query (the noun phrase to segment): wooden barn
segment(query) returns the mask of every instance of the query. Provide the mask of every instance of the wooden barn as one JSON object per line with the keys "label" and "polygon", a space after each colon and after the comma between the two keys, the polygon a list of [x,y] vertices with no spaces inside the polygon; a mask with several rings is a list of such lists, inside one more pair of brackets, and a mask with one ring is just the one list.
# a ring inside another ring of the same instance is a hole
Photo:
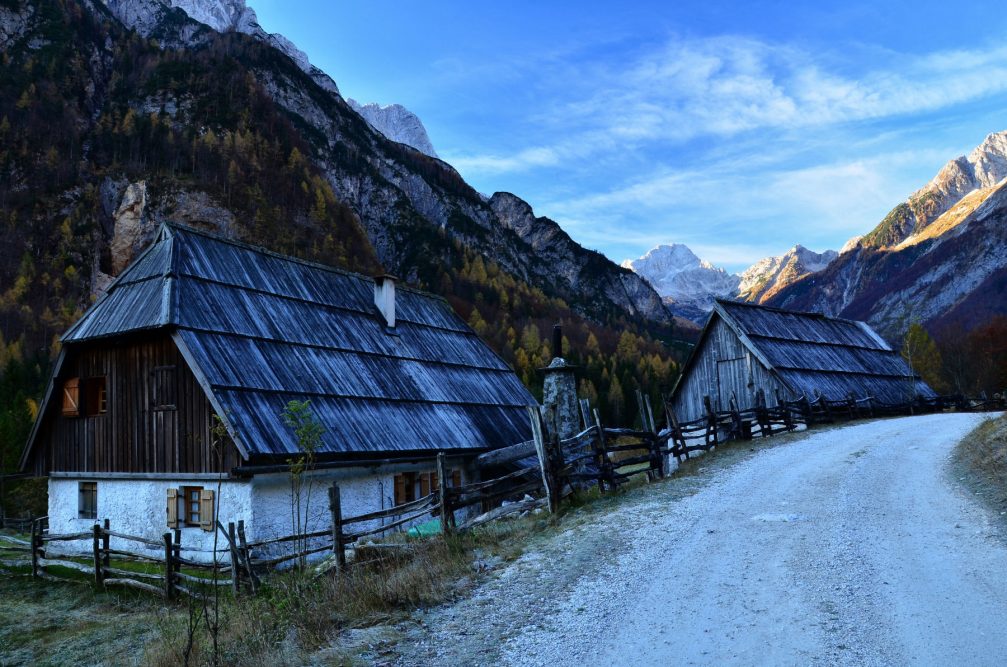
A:
{"label": "wooden barn", "polygon": [[673,391],[671,402],[680,420],[693,420],[706,414],[705,397],[709,397],[714,410],[730,410],[730,399],[735,397],[739,409],[754,408],[759,390],[763,390],[768,406],[776,405],[777,391],[786,400],[794,400],[804,396],[812,400],[818,393],[830,400],[846,399],[851,393],[858,398],[870,397],[883,402],[904,402],[916,396],[934,397],[934,391],[914,374],[901,356],[864,322],[827,317],[821,314],[795,312],[751,304],[718,299],[698,342]]}
{"label": "wooden barn", "polygon": [[[448,452],[456,481],[467,460],[479,453],[531,438],[526,407],[536,402],[504,361],[481,341],[442,298],[398,285],[389,275],[375,279],[279,255],[187,228],[163,225],[153,243],[62,338],[62,350],[22,459],[22,471],[49,478],[49,523],[51,532],[72,533],[87,529],[97,518],[110,518],[120,531],[157,540],[169,527],[186,530],[185,543],[210,542],[215,507],[224,521],[244,520],[253,541],[292,533],[288,463],[300,453],[297,438],[280,416],[290,400],[309,401],[311,413],[324,428],[313,480],[322,485],[339,478],[345,515],[359,515],[411,501],[430,487],[436,452]],[[324,490],[317,491],[313,508],[305,508],[310,532],[330,524]],[[218,416],[228,433],[215,448],[214,423]]]}

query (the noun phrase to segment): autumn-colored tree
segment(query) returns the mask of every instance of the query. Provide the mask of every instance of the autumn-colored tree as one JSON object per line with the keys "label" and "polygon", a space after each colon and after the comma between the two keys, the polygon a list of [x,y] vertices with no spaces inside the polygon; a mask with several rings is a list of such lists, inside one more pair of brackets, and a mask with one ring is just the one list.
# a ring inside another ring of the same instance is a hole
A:
{"label": "autumn-colored tree", "polygon": [[925,328],[920,323],[912,323],[905,335],[901,352],[902,357],[909,363],[914,372],[920,376],[929,386],[939,393],[946,392],[947,386],[942,372],[943,368],[941,354],[937,345]]}

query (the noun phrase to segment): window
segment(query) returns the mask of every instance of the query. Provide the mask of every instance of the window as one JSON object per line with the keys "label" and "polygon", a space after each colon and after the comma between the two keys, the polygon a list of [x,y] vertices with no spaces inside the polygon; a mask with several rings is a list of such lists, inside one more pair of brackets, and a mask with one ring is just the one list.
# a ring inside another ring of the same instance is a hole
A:
{"label": "window", "polygon": [[99,377],[86,378],[84,386],[84,393],[86,416],[97,416],[107,413],[107,401],[106,378],[103,376]]}
{"label": "window", "polygon": [[[395,487],[395,505],[401,505],[418,499],[438,490],[438,474],[434,471],[418,473],[404,473],[396,474],[394,478]],[[461,470],[452,470],[449,474],[448,487],[457,487],[461,485]]]}
{"label": "window", "polygon": [[169,488],[167,492],[167,524],[169,528],[177,528],[181,526],[199,527],[207,531],[213,531],[215,517],[214,508],[214,491],[195,486],[184,486],[179,489]]}
{"label": "window", "polygon": [[97,482],[80,482],[78,492],[78,517],[82,519],[97,519]]}
{"label": "window", "polygon": [[75,377],[66,380],[63,385],[62,415],[66,417],[78,417],[80,414],[79,400],[80,396],[80,382],[79,378]]}
{"label": "window", "polygon": [[151,383],[151,404],[154,410],[174,410],[176,406],[176,365],[155,367],[152,372]]}

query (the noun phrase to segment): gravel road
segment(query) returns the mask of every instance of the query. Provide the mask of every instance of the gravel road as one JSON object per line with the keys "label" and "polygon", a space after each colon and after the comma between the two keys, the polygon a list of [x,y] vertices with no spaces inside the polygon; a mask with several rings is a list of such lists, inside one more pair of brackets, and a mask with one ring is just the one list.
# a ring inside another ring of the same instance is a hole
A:
{"label": "gravel road", "polygon": [[713,468],[700,483],[678,480],[650,487],[629,502],[571,526],[506,567],[464,601],[430,612],[409,632],[411,649],[399,662],[422,664],[598,665],[811,665],[1007,665],[1007,548],[988,514],[950,476],[947,463],[953,446],[983,419],[976,415],[933,415],[879,421],[820,431],[756,453],[728,467]]}

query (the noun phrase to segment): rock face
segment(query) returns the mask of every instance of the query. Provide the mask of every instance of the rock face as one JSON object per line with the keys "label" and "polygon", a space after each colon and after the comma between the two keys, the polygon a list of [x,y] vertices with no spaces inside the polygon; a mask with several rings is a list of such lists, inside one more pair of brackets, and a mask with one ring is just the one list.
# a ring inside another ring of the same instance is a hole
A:
{"label": "rock face", "polygon": [[[246,5],[244,0],[103,0],[111,12],[127,26],[148,37],[165,37],[165,23],[171,19],[171,10],[179,9],[196,22],[203,24],[220,33],[235,32],[252,36],[265,42],[287,55],[319,85],[333,93],[339,93],[334,81],[320,69],[311,65],[307,56],[283,35],[267,32],[260,27],[255,11]],[[198,42],[198,31],[189,28],[179,31],[179,39],[166,42],[167,47],[189,46]]]}
{"label": "rock face", "polygon": [[672,313],[695,322],[703,322],[712,309],[715,298],[736,296],[739,284],[739,276],[731,274],[699,258],[684,244],[659,245],[639,259],[623,261],[622,267],[631,269],[646,279],[663,298]]}
{"label": "rock face", "polygon": [[[63,256],[80,270],[76,280],[70,271],[62,283],[81,305],[136,256],[163,220],[217,229],[227,235],[361,271],[386,271],[470,306],[454,289],[495,293],[512,280],[527,297],[512,305],[514,322],[576,316],[604,329],[669,336],[672,319],[657,293],[638,276],[574,242],[554,221],[538,217],[526,202],[503,192],[490,199],[475,191],[445,162],[391,139],[375,129],[300,62],[281,53],[275,39],[256,31],[254,15],[242,2],[189,2],[161,0],[89,0],[41,5],[24,0],[0,2],[0,30],[13,46],[3,52],[20,68],[29,60],[39,40],[59,40],[56,60],[39,77],[46,106],[66,99],[66,126],[47,129],[29,112],[8,115],[14,132],[28,131],[36,139],[55,129],[73,137],[72,165],[52,176],[37,160],[28,160],[0,178],[0,193],[21,208],[18,245],[0,249],[0,283],[13,284],[19,277],[25,248],[39,248],[59,237],[60,251],[44,261],[63,272]],[[15,324],[48,339],[33,312]],[[11,107],[21,94],[7,77],[0,84]],[[220,110],[218,102],[233,94],[242,108]],[[145,140],[130,140],[126,119],[134,123]],[[475,278],[470,270],[478,259],[490,274]],[[119,71],[129,57],[138,65],[130,77]],[[52,310],[67,311],[65,303],[52,301]],[[25,283],[35,269],[24,264]],[[40,280],[28,285],[42,295]],[[131,30],[150,39],[135,39]]]}
{"label": "rock face", "polygon": [[828,250],[822,253],[817,253],[798,244],[783,255],[779,256],[764,258],[742,273],[740,279],[737,296],[745,300],[758,303],[764,302],[785,287],[808,275],[825,269],[838,255],[836,251]]}
{"label": "rock face", "polygon": [[892,342],[898,342],[910,324],[917,321],[935,333],[946,327],[972,328],[1007,310],[1007,214],[1007,132],[990,134],[984,142],[967,156],[948,162],[932,181],[886,217],[878,227],[821,272],[804,278],[777,292],[768,301],[774,305],[866,320]]}
{"label": "rock face", "polygon": [[391,140],[408,145],[432,157],[438,157],[424,126],[417,116],[399,104],[394,104],[382,106],[375,103],[362,105],[352,99],[347,99],[347,103],[375,129]]}
{"label": "rock face", "polygon": [[966,156],[961,156],[948,162],[928,184],[911,195],[908,200],[895,207],[875,229],[863,237],[861,245],[874,248],[884,248],[897,245],[913,235],[923,232],[927,227],[973,191],[994,187],[1007,176],[1007,131],[989,134],[983,142]]}

